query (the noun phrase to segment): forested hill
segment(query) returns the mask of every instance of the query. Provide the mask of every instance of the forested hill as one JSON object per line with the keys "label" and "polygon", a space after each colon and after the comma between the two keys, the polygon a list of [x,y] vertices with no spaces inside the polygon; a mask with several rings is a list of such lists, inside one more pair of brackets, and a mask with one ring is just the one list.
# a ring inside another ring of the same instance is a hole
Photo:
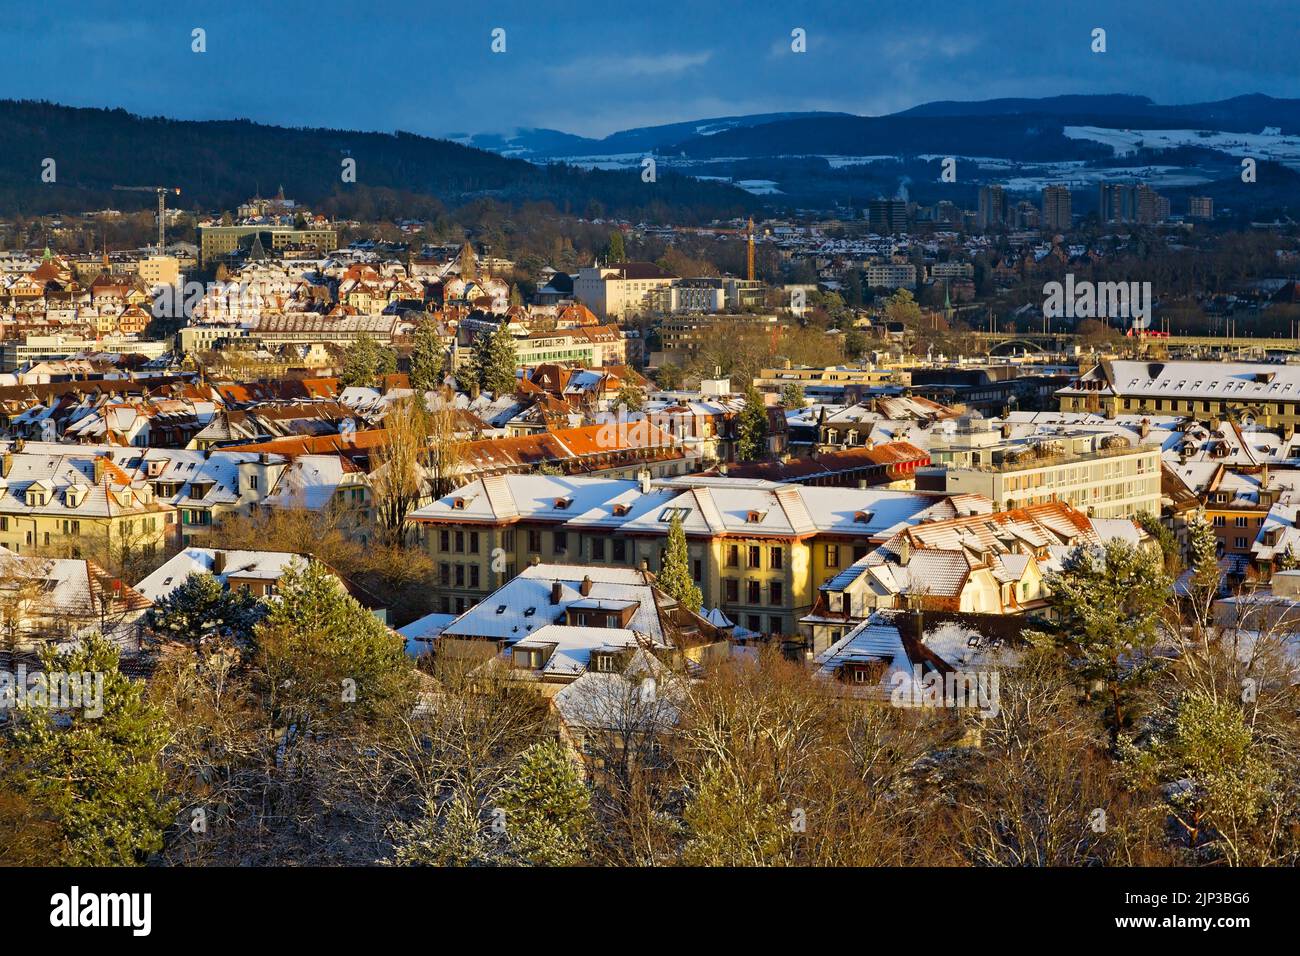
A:
{"label": "forested hill", "polygon": [[[661,172],[656,183],[643,182],[639,171],[586,171],[566,166],[538,166],[447,141],[400,132],[393,134],[270,126],[246,121],[183,121],[135,116],[121,109],[72,108],[46,102],[0,100],[0,214],[66,212],[105,207],[140,208],[153,202],[148,194],[111,191],[113,184],[180,186],[180,208],[228,209],[257,192],[271,194],[282,185],[287,196],[311,205],[327,202],[342,212],[373,212],[412,215],[422,204],[410,200],[428,196],[452,207],[486,196],[509,202],[549,201],[562,211],[633,218],[695,220],[742,214],[758,205],[754,197],[730,185]],[[356,159],[356,184],[342,182],[342,161]],[[55,160],[56,182],[42,182],[42,163],[47,157]]]}

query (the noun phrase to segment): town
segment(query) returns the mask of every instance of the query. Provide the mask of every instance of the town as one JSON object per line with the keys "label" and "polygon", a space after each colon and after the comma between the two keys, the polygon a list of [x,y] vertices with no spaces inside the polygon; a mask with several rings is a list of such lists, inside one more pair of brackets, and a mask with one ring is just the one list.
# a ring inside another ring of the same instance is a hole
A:
{"label": "town", "polygon": [[[1165,106],[1140,96],[1099,95],[930,103],[876,117],[814,110],[621,128],[602,139],[537,126],[498,135],[355,132],[250,120],[174,119],[33,100],[0,101],[0,130],[20,129],[22,176],[0,169],[0,865],[183,868],[356,867],[752,868],[765,867],[1291,867],[1300,862],[1300,238],[1295,222],[1294,100],[1239,96],[1244,133],[1215,102]],[[1140,906],[1223,885],[1131,885],[1117,901]],[[195,27],[194,57],[230,37]],[[791,26],[776,47],[801,56],[804,29]],[[146,894],[138,930],[169,918]],[[484,57],[517,48],[492,30]]]}

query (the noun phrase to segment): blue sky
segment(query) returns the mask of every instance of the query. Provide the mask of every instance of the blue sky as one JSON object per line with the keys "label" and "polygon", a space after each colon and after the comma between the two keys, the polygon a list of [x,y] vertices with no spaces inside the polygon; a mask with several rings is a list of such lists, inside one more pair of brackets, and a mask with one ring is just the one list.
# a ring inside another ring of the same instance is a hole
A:
{"label": "blue sky", "polygon": [[[463,2],[224,2],[185,12],[183,3],[90,0],[56,6],[6,2],[0,40],[0,95],[84,106],[120,106],[136,113],[199,119],[244,117],[263,122],[441,134],[545,126],[595,136],[630,127],[740,113],[820,109],[879,115],[930,100],[1131,91],[1169,104],[1250,93],[1300,97],[1300,60],[1294,49],[1300,6],[1292,0],[1235,3],[1198,0],[907,2],[714,2],[710,0]],[[1108,52],[1094,55],[1089,48],[1092,28],[1106,28]],[[807,53],[791,53],[789,32],[798,26],[807,32]],[[193,27],[207,30],[207,53],[190,52]],[[506,53],[490,52],[491,30],[506,29]]]}

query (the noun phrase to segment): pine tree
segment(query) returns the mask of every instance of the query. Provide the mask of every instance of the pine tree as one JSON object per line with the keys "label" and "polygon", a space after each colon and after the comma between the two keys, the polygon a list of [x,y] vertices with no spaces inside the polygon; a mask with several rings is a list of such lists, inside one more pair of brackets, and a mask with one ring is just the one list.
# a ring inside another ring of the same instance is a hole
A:
{"label": "pine tree", "polygon": [[437,389],[441,386],[445,367],[445,352],[437,332],[436,324],[430,319],[421,319],[414,332],[412,349],[409,359],[409,375],[411,386],[418,394]]}
{"label": "pine tree", "polygon": [[615,407],[622,406],[628,412],[637,412],[642,410],[644,406],[645,396],[641,389],[629,383],[622,386],[615,400]]}
{"label": "pine tree", "polygon": [[1026,632],[1026,636],[1042,643],[1054,643],[1086,685],[1101,684],[1103,720],[1115,745],[1121,732],[1135,718],[1141,690],[1157,674],[1158,662],[1153,653],[1172,586],[1160,554],[1112,538],[1101,552],[1080,546],[1066,560],[1062,572],[1047,577],[1056,619],[1043,631]]}
{"label": "pine tree", "polygon": [[705,768],[694,788],[694,794],[682,815],[690,835],[683,849],[683,861],[686,865],[726,867],[775,865],[781,862],[791,832],[782,807],[764,799],[762,794],[742,786],[715,768]]}
{"label": "pine tree", "polygon": [[683,526],[679,517],[674,515],[671,521],[663,563],[656,581],[658,588],[692,611],[698,613],[702,604],[702,594],[700,589],[693,581],[690,571],[689,551]]}
{"label": "pine tree", "polygon": [[502,792],[501,806],[506,812],[506,832],[510,847],[523,863],[540,866],[564,866],[580,863],[587,846],[586,831],[591,821],[590,794],[579,772],[562,745],[554,741],[546,741],[534,745],[525,751],[520,766]]}
{"label": "pine tree", "polygon": [[736,457],[740,462],[752,461],[761,457],[766,453],[767,446],[768,426],[766,407],[761,397],[751,383],[747,388],[745,394],[745,406],[739,417],[736,444]]}
{"label": "pine tree", "polygon": [[606,251],[605,259],[607,264],[621,263],[626,261],[626,254],[623,234],[619,231],[615,231],[610,234],[609,241]]}
{"label": "pine tree", "polygon": [[523,306],[523,299],[522,294],[517,284],[511,284],[509,292],[509,306]]}
{"label": "pine tree", "polygon": [[163,830],[174,821],[175,803],[167,798],[167,781],[160,757],[170,735],[164,713],[145,698],[145,686],[120,673],[118,648],[105,638],[92,633],[74,649],[60,654],[50,647],[41,655],[45,674],[77,675],[94,683],[103,680],[98,703],[91,709],[52,710],[58,700],[33,701],[26,688],[18,688],[29,706],[16,709],[9,753],[17,770],[4,784],[29,801],[38,819],[53,822],[55,841],[49,862],[67,866],[116,866],[142,864],[163,845]]}
{"label": "pine tree", "polygon": [[1219,593],[1221,585],[1221,572],[1218,562],[1218,542],[1212,526],[1206,520],[1195,518],[1188,522],[1188,544],[1191,573],[1189,591],[1194,615],[1202,625],[1208,621],[1213,602]]}
{"label": "pine tree", "polygon": [[807,403],[803,388],[799,383],[789,383],[783,389],[781,393],[781,404],[788,409],[800,409],[806,407]]}
{"label": "pine tree", "polygon": [[516,371],[517,363],[517,355],[513,336],[506,325],[502,323],[489,338],[487,344],[486,364],[481,367],[481,387],[495,396],[512,394],[515,390],[517,381]]}
{"label": "pine tree", "polygon": [[150,611],[150,626],[159,637],[182,642],[196,648],[209,641],[219,639],[231,640],[237,647],[248,648],[251,644],[253,630],[266,614],[267,608],[245,588],[228,590],[210,573],[191,573],[185,581]]}
{"label": "pine tree", "polygon": [[380,362],[380,349],[375,339],[366,333],[361,333],[346,351],[342,368],[339,376],[341,386],[348,387],[374,386],[377,381]]}
{"label": "pine tree", "polygon": [[345,590],[341,582],[322,563],[294,562],[281,577],[278,598],[256,631],[260,666],[277,725],[305,735],[323,726],[372,722],[389,718],[405,719],[414,703],[414,675],[400,638]]}

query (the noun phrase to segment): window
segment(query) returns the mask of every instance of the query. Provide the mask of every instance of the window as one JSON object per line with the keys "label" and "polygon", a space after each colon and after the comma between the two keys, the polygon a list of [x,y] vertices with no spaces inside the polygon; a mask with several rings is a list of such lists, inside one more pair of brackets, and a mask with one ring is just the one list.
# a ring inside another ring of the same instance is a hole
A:
{"label": "window", "polygon": [[531,528],[528,532],[528,551],[536,553],[540,553],[541,549],[541,536],[539,531]]}
{"label": "window", "polygon": [[591,542],[591,551],[592,559],[598,561],[603,561],[605,556],[605,542],[603,538],[594,538]]}
{"label": "window", "polygon": [[479,553],[479,532],[469,532],[470,553],[477,554]]}
{"label": "window", "polygon": [[259,486],[258,482],[259,480],[257,475],[249,475],[248,488],[251,490],[257,490]]}
{"label": "window", "polygon": [[1238,516],[1234,519],[1234,523],[1236,527],[1241,528],[1247,527],[1247,516]]}
{"label": "window", "polygon": [[761,567],[761,548],[758,546],[750,546],[748,549],[747,562],[747,567],[755,569]]}
{"label": "window", "polygon": [[462,564],[455,564],[455,585],[458,587],[465,587],[465,566]]}
{"label": "window", "polygon": [[478,588],[480,584],[480,566],[476,565],[470,565],[470,588]]}
{"label": "window", "polygon": [[747,582],[747,593],[748,603],[755,605],[761,603],[761,584],[757,581],[751,580]]}
{"label": "window", "polygon": [[769,603],[774,606],[782,606],[783,602],[783,586],[781,582],[771,582],[769,585]]}
{"label": "window", "polygon": [[736,545],[728,545],[727,549],[726,566],[733,568],[739,566],[739,547]]}
{"label": "window", "polygon": [[454,549],[456,553],[464,553],[465,547],[464,532],[460,531],[456,531],[454,537]]}
{"label": "window", "polygon": [[760,615],[748,615],[748,629],[757,633],[762,633],[762,620]]}
{"label": "window", "polygon": [[777,570],[783,568],[783,550],[780,546],[770,547],[770,569]]}
{"label": "window", "polygon": [[825,546],[825,564],[827,568],[839,568],[839,545],[829,544]]}
{"label": "window", "polygon": [[614,539],[612,546],[613,561],[625,563],[627,559],[627,553],[626,542],[621,539]]}
{"label": "window", "polygon": [[702,562],[699,558],[692,561],[692,577],[693,581],[698,582],[702,580]]}
{"label": "window", "polygon": [[724,582],[724,592],[726,602],[734,604],[739,602],[739,591],[738,582],[732,578]]}
{"label": "window", "polygon": [[441,530],[439,533],[439,549],[444,553],[450,552],[450,532],[447,530]]}
{"label": "window", "polygon": [[1226,523],[1226,517],[1221,515],[1215,515],[1212,522],[1214,527],[1225,527]]}
{"label": "window", "polygon": [[1238,549],[1244,549],[1247,545],[1247,539],[1244,537],[1236,537],[1234,540],[1234,547]]}
{"label": "window", "polygon": [[553,553],[559,555],[567,552],[567,532],[558,531],[553,533]]}

